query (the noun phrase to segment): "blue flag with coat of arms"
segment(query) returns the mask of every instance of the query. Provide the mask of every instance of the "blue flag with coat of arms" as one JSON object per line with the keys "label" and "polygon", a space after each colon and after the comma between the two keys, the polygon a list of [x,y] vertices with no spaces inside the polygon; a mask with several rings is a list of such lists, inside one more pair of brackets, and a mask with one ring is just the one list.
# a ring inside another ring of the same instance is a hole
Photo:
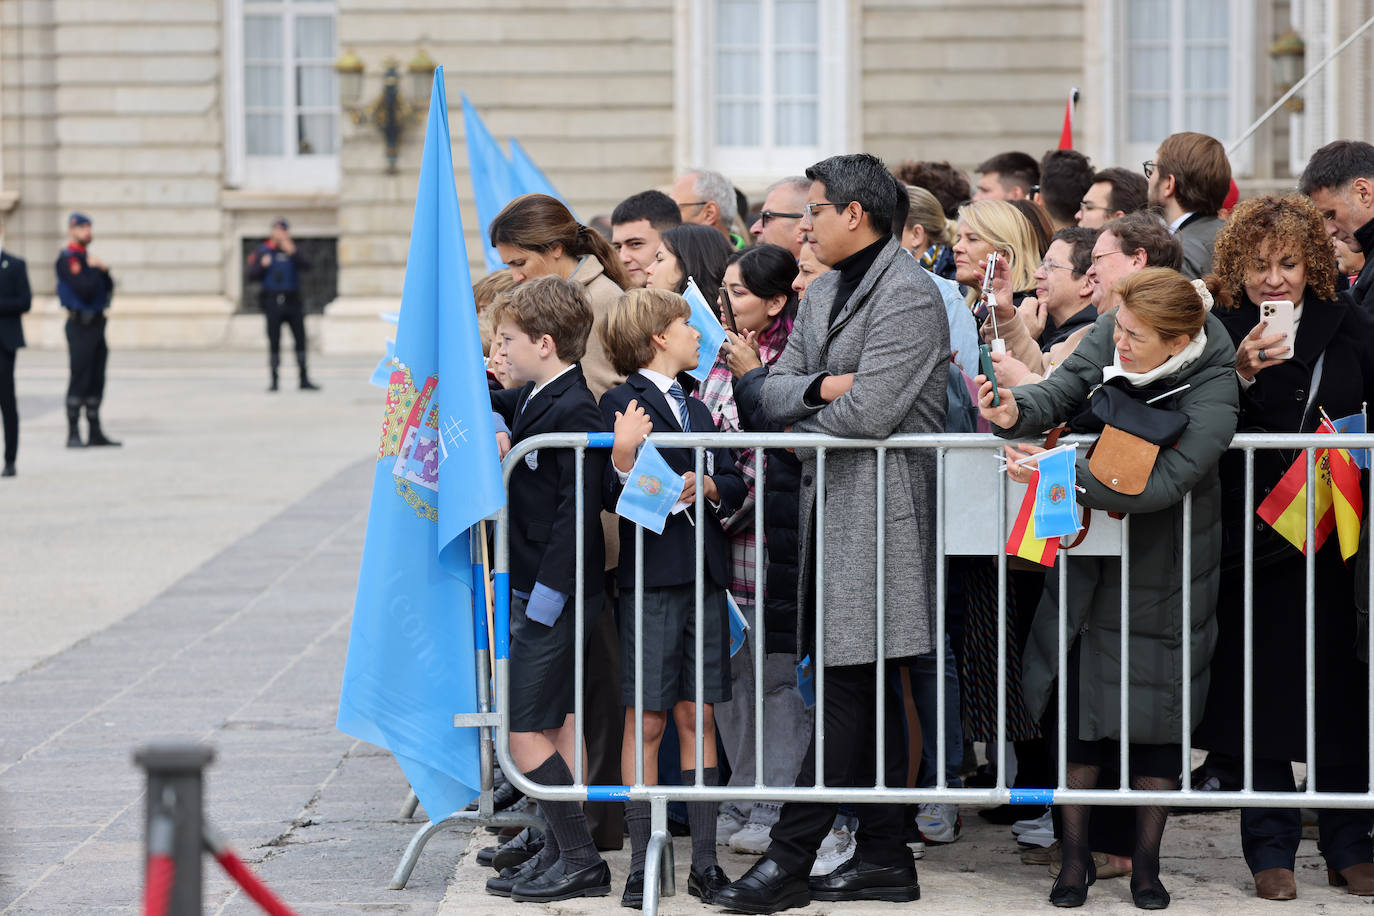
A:
{"label": "blue flag with coat of arms", "polygon": [[433,822],[463,808],[480,790],[477,732],[452,727],[452,714],[477,711],[474,653],[474,583],[470,544],[470,527],[500,509],[505,499],[454,179],[443,67],[436,68],[385,410],[337,720],[339,730],[391,751]]}
{"label": "blue flag with coat of arms", "polygon": [[658,534],[662,534],[667,518],[681,495],[686,479],[673,471],[652,443],[645,441],[642,446],[617,503],[616,510],[617,514]]}
{"label": "blue flag with coat of arms", "polygon": [[1036,455],[1038,474],[1037,488],[1033,511],[1034,529],[1036,538],[1068,537],[1081,530],[1076,495],[1076,444],[1050,450]]}

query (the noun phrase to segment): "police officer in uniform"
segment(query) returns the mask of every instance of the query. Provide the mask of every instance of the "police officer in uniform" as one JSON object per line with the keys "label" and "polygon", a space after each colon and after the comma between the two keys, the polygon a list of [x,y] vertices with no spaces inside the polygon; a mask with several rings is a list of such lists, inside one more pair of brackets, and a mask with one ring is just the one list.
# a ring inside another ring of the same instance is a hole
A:
{"label": "police officer in uniform", "polygon": [[[18,442],[19,424],[14,378],[17,349],[26,346],[20,316],[30,309],[32,299],[25,261],[0,245],[0,414],[3,418],[4,445],[2,477],[14,477]],[[3,223],[0,223],[0,242],[3,242]]]}
{"label": "police officer in uniform", "polygon": [[280,341],[282,323],[288,323],[292,331],[299,370],[299,387],[303,390],[319,390],[308,378],[306,362],[306,344],[303,305],[300,295],[300,272],[310,269],[310,264],[299,251],[289,233],[289,224],[285,218],[279,217],[272,222],[270,237],[249,256],[247,267],[248,280],[261,281],[260,304],[266,319],[270,356],[270,392],[279,389]]}
{"label": "police officer in uniform", "polygon": [[[74,212],[68,218],[69,244],[60,253],[55,265],[59,304],[68,311],[66,334],[69,350],[70,378],[66,401],[69,430],[67,447],[100,446],[118,446],[122,444],[105,436],[100,426],[99,410],[103,397],[108,351],[105,335],[105,313],[111,302],[113,283],[106,263],[86,251],[93,237],[91,219],[82,213]],[[79,431],[80,408],[85,406],[89,429],[88,438],[84,444]]]}

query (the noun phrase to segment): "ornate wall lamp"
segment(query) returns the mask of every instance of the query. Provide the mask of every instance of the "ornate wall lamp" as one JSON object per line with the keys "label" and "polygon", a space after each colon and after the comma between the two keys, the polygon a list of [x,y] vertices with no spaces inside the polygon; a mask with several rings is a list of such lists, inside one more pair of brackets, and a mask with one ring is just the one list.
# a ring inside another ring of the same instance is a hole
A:
{"label": "ornate wall lamp", "polygon": [[339,76],[341,105],[356,125],[369,123],[375,126],[384,138],[388,174],[395,174],[400,141],[406,124],[427,109],[436,64],[421,47],[405,67],[410,81],[408,101],[401,93],[401,63],[393,57],[383,60],[382,91],[371,103],[361,103],[365,65],[351,48],[336,61],[335,68]]}
{"label": "ornate wall lamp", "polygon": [[[1279,36],[1269,49],[1269,53],[1272,63],[1272,73],[1277,95],[1282,95],[1295,85],[1303,75],[1305,44],[1302,38],[1290,28]],[[1300,113],[1304,106],[1303,99],[1299,95],[1295,95],[1286,102],[1284,108],[1293,113]]]}

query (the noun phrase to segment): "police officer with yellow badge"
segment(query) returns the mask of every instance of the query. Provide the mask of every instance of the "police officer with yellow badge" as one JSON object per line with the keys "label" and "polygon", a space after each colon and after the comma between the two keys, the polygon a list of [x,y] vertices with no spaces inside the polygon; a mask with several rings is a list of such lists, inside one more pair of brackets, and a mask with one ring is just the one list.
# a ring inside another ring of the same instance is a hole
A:
{"label": "police officer with yellow badge", "polygon": [[[105,335],[106,313],[111,301],[113,282],[106,263],[86,250],[92,239],[91,219],[80,212],[72,212],[67,223],[69,242],[59,255],[55,265],[59,304],[68,311],[66,330],[69,352],[70,378],[66,401],[69,432],[67,444],[69,448],[88,446],[118,446],[122,444],[105,436],[99,422],[99,409],[103,398],[108,352]],[[83,444],[79,429],[79,416],[82,405],[86,409],[89,431],[88,439]]]}

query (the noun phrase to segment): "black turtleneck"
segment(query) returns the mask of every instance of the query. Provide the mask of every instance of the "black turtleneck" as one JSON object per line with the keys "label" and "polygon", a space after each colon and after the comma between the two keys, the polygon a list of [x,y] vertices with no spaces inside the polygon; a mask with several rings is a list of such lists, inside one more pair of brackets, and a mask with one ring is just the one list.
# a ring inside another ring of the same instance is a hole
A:
{"label": "black turtleneck", "polygon": [[874,262],[889,240],[889,236],[883,236],[870,245],[831,265],[840,275],[829,317],[828,326],[834,323]]}

